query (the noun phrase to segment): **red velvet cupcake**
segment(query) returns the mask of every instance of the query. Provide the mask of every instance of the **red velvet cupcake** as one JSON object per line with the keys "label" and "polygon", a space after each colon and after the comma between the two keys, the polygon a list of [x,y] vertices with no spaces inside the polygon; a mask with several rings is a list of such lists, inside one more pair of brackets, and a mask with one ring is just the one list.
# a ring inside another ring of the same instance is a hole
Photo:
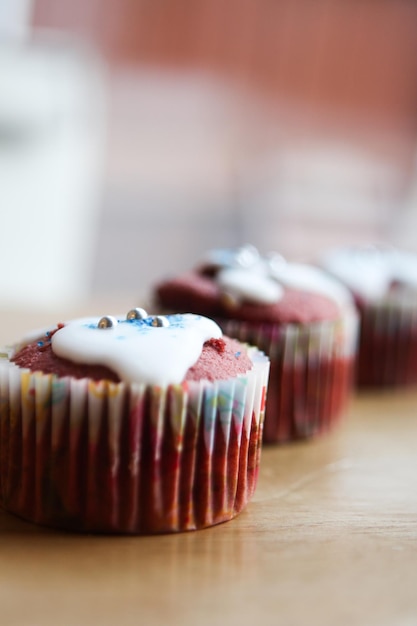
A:
{"label": "red velvet cupcake", "polygon": [[270,357],[271,367],[263,441],[279,443],[308,438],[328,430],[338,419],[343,412],[351,392],[357,333],[357,316],[349,293],[343,286],[320,270],[311,266],[287,262],[280,256],[275,254],[263,259],[251,245],[235,250],[213,250],[198,267],[185,275],[165,280],[155,287],[155,304],[165,311],[188,310],[213,317],[226,334],[257,346]]}
{"label": "red velvet cupcake", "polygon": [[368,246],[339,249],[328,252],[321,261],[322,267],[345,284],[350,290],[357,306],[360,318],[360,334],[357,369],[357,382],[360,387],[382,388],[417,385],[417,256],[390,247]]}
{"label": "red velvet cupcake", "polygon": [[126,317],[76,320],[49,330],[43,335],[7,350],[0,361],[0,490],[2,506],[7,510],[33,522],[83,532],[151,534],[199,529],[231,519],[243,509],[254,492],[258,474],[269,361],[260,351],[223,336],[219,327],[211,320],[195,315],[149,316],[141,309],[133,309]]}

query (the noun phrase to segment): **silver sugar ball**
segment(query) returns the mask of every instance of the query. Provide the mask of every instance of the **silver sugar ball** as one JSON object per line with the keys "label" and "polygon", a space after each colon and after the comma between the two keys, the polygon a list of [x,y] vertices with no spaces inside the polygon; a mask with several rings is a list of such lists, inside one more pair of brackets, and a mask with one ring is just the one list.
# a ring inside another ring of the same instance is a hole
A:
{"label": "silver sugar ball", "polygon": [[235,263],[239,266],[243,268],[248,268],[254,265],[258,262],[259,258],[259,253],[257,249],[252,245],[248,244],[238,249],[235,256]]}
{"label": "silver sugar ball", "polygon": [[164,316],[155,316],[152,320],[152,326],[155,327],[167,327],[171,324],[169,324],[169,320]]}
{"label": "silver sugar ball", "polygon": [[141,309],[140,307],[129,310],[126,316],[127,321],[128,320],[143,320],[147,318],[148,317],[148,313],[142,308]]}
{"label": "silver sugar ball", "polygon": [[101,318],[98,323],[98,328],[102,329],[106,329],[115,327],[118,323],[117,319],[115,317],[108,315],[106,315]]}
{"label": "silver sugar ball", "polygon": [[274,252],[271,252],[267,254],[266,261],[268,266],[270,270],[278,269],[282,269],[283,266],[286,265],[287,261],[286,260],[283,256],[278,253]]}
{"label": "silver sugar ball", "polygon": [[236,309],[239,305],[240,303],[238,297],[237,297],[229,292],[223,292],[221,295],[221,300],[224,305],[227,309]]}

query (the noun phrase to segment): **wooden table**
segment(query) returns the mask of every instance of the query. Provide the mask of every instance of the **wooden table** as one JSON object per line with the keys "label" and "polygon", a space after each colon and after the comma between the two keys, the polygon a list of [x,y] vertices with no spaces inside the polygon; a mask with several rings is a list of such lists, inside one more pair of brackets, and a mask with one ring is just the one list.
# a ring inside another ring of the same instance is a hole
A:
{"label": "wooden table", "polygon": [[[47,530],[0,512],[0,626],[91,626],[222,625],[348,626],[415,626],[417,622],[417,391],[362,394],[355,397],[341,425],[330,435],[313,442],[264,449],[259,484],[253,501],[237,519],[205,531],[168,536],[142,537],[82,536]],[[30,329],[27,319],[2,314],[0,339],[6,341],[6,329]]]}

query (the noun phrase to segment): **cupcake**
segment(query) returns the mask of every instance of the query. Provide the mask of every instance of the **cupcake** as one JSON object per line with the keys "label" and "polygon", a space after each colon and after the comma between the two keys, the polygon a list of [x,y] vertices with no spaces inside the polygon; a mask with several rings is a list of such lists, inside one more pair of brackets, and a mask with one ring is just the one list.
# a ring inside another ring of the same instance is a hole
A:
{"label": "cupcake", "polygon": [[351,391],[356,344],[357,317],[349,292],[340,284],[319,269],[309,265],[287,262],[277,253],[262,258],[252,245],[234,250],[212,250],[196,268],[186,274],[162,281],[154,289],[155,304],[163,311],[188,310],[215,318],[225,334],[256,345],[270,357],[271,365],[264,431],[264,442],[279,443],[308,438],[328,430],[338,419],[344,410]]}
{"label": "cupcake", "polygon": [[28,520],[50,526],[84,532],[151,534],[199,529],[231,519],[243,509],[254,492],[259,465],[269,361],[260,351],[224,336],[215,321],[196,315],[148,316],[144,309],[132,309],[125,318],[108,316],[70,321],[4,351],[0,363],[0,496],[5,509]]}
{"label": "cupcake", "polygon": [[366,247],[351,247],[329,251],[321,260],[321,266],[347,286],[353,295],[360,317],[360,334],[357,370],[357,384],[362,387],[388,387],[412,385],[417,384],[417,255],[387,247],[368,246]]}

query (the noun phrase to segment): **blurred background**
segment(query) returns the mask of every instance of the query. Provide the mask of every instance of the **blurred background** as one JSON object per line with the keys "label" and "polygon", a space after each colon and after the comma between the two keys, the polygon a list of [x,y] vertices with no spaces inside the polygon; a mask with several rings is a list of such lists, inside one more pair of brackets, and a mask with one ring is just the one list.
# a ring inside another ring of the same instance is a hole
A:
{"label": "blurred background", "polygon": [[0,296],[2,306],[58,307],[103,295],[132,294],[132,305],[156,280],[191,267],[207,248],[253,243],[263,252],[275,250],[293,259],[314,259],[324,248],[341,244],[385,241],[417,252],[417,2],[408,0],[157,0],[0,0]]}

